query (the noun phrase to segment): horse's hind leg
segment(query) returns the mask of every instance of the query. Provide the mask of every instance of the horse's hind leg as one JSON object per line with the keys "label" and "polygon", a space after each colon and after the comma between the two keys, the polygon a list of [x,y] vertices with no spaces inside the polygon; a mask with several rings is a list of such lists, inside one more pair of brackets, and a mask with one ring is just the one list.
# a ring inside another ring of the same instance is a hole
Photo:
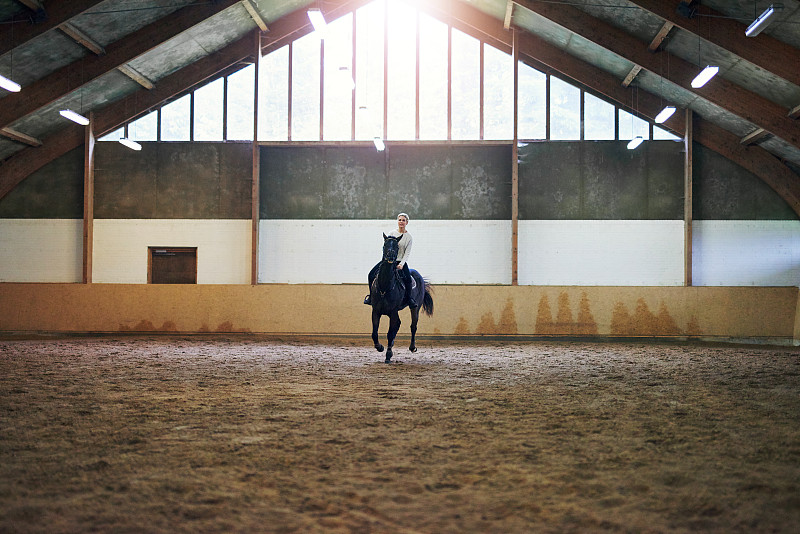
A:
{"label": "horse's hind leg", "polygon": [[415,343],[415,337],[417,329],[417,325],[419,316],[419,307],[410,309],[412,322],[411,323],[411,341],[409,349],[412,353],[417,351]]}
{"label": "horse's hind leg", "polygon": [[396,310],[390,317],[389,325],[389,329],[387,335],[387,350],[385,362],[389,363],[393,355],[392,349],[396,335],[399,330],[401,323],[399,315]]}

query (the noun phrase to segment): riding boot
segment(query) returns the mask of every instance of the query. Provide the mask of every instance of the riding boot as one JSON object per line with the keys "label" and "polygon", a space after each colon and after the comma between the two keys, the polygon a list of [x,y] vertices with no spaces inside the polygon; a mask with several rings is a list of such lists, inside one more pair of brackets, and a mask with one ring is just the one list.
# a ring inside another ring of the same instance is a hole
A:
{"label": "riding boot", "polygon": [[371,298],[369,294],[364,298],[364,299],[363,303],[366,305],[371,305]]}
{"label": "riding boot", "polygon": [[411,289],[410,284],[406,287],[406,300],[410,308],[416,308],[419,306],[418,305],[414,299],[412,293]]}

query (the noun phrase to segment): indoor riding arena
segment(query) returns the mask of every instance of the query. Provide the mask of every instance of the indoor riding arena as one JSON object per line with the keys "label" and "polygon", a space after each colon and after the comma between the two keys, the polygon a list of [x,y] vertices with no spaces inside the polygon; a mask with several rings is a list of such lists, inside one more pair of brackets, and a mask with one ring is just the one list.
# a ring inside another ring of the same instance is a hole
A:
{"label": "indoor riding arena", "polygon": [[[749,0],[550,2],[535,0],[214,0],[0,0],[0,533],[152,532],[395,533],[796,532],[800,521],[800,107],[800,1],[789,0],[776,10]],[[413,314],[404,298],[404,261],[424,279]],[[708,64],[719,69],[706,86],[694,78]],[[371,287],[366,276],[376,264],[379,274]]]}

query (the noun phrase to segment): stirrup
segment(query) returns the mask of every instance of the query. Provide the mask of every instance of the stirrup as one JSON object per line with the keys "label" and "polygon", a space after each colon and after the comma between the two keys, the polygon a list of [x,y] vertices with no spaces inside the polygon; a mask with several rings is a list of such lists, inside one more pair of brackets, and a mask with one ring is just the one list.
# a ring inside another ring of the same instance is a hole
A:
{"label": "stirrup", "polygon": [[364,299],[363,304],[367,305],[371,305],[371,299],[369,293]]}

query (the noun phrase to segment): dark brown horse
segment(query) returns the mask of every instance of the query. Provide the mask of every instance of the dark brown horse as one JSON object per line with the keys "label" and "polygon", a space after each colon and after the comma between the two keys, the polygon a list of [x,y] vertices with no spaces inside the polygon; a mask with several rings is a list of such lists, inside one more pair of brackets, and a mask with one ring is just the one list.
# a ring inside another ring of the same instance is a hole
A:
{"label": "dark brown horse", "polygon": [[[372,337],[375,349],[381,353],[385,348],[379,343],[378,332],[381,316],[385,315],[389,317],[389,329],[387,335],[387,349],[385,362],[390,363],[393,353],[392,349],[396,335],[400,327],[401,323],[399,312],[408,305],[405,295],[405,290],[403,278],[396,266],[399,244],[399,238],[384,235],[383,258],[378,269],[377,274],[370,284],[370,301],[372,308]],[[418,303],[422,302],[422,308],[429,317],[433,314],[433,300],[431,294],[431,286],[415,269],[409,269],[413,282],[411,290],[412,300]],[[410,352],[416,352],[415,337],[420,310],[419,306],[410,308],[411,316],[411,342],[409,348]]]}

